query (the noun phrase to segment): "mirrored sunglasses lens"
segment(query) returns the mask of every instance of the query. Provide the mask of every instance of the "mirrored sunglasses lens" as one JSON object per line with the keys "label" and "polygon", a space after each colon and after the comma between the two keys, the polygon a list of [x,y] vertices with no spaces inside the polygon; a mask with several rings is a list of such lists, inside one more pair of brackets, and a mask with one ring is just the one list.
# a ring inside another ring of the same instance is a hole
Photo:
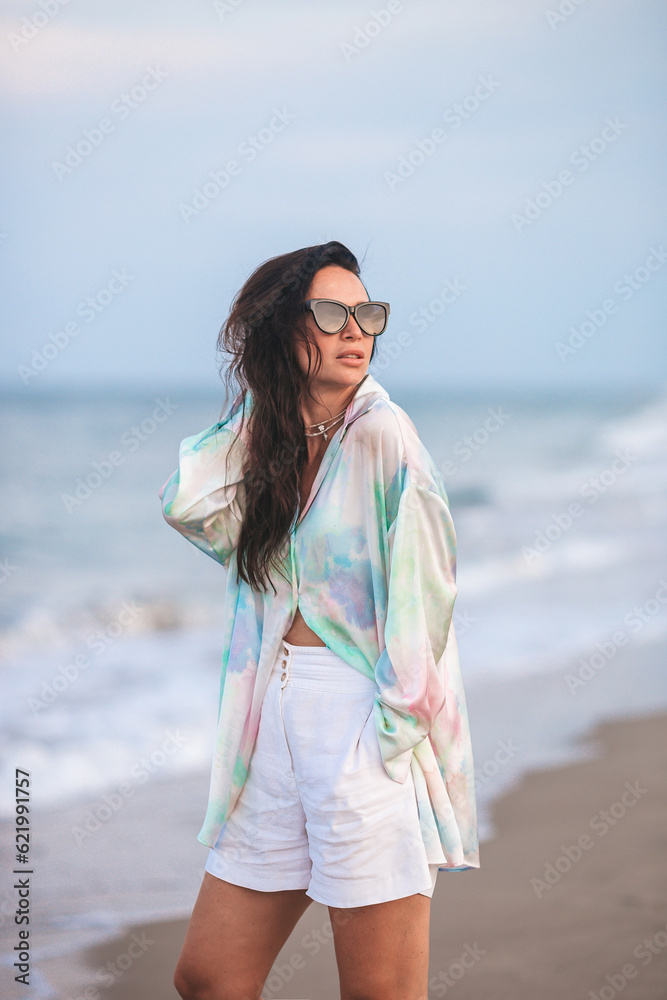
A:
{"label": "mirrored sunglasses lens", "polygon": [[346,310],[341,306],[332,302],[321,302],[314,305],[314,315],[317,323],[321,330],[328,333],[335,333],[341,330],[345,324],[346,320]]}
{"label": "mirrored sunglasses lens", "polygon": [[360,326],[366,333],[378,335],[384,330],[387,319],[385,307],[372,303],[364,305],[357,309],[356,316]]}

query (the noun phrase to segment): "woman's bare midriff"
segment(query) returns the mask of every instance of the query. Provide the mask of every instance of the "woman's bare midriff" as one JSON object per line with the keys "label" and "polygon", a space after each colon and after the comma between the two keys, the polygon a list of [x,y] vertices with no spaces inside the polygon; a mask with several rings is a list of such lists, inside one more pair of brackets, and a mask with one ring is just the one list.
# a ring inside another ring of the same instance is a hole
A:
{"label": "woman's bare midriff", "polygon": [[[319,636],[310,629],[305,622],[298,606],[292,624],[283,639],[292,644],[309,646],[311,645],[326,646]],[[308,498],[324,454],[325,448],[311,456],[301,478],[301,495]]]}
{"label": "woman's bare midriff", "polygon": [[283,638],[288,642],[294,645],[311,645],[326,646],[319,636],[310,629],[305,622],[298,607],[290,629]]}

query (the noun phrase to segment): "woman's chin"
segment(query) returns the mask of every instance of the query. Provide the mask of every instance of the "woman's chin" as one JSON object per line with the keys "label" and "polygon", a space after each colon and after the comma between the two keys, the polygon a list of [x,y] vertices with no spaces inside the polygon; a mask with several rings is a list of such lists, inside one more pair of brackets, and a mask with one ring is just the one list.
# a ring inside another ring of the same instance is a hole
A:
{"label": "woman's chin", "polygon": [[344,385],[353,385],[357,383],[361,380],[368,370],[368,364],[364,362],[357,364],[347,363],[335,361],[326,373],[322,373],[327,381]]}

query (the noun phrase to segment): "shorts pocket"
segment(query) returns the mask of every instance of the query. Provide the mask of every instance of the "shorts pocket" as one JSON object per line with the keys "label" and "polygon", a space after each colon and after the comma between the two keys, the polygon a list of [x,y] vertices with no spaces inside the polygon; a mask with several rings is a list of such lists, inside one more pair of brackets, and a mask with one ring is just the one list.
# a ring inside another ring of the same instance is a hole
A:
{"label": "shorts pocket", "polygon": [[[373,698],[368,710],[359,730],[356,746],[359,747],[362,741],[368,739],[369,730],[371,730],[371,734],[377,743],[375,728],[374,707],[375,701]],[[379,743],[378,745],[378,752],[379,750]]]}

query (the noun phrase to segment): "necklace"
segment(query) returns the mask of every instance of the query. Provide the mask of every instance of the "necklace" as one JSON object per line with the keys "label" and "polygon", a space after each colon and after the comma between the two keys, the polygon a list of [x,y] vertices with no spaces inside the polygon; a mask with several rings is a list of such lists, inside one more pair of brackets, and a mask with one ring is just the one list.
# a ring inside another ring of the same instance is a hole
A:
{"label": "necklace", "polygon": [[[317,427],[319,430],[309,433],[307,428],[305,431],[306,436],[311,437],[323,435],[325,441],[329,440],[328,439],[327,431],[345,414],[347,407],[336,416],[324,422],[305,425],[308,428]],[[357,391],[359,387],[365,380],[368,377],[369,373],[367,372],[357,385],[355,391]]]}
{"label": "necklace", "polygon": [[328,439],[327,431],[345,414],[347,407],[336,416],[324,422],[306,425],[307,428],[317,427],[319,430],[309,433],[307,429],[305,432],[306,436],[311,437],[323,435],[325,441],[329,440]]}

